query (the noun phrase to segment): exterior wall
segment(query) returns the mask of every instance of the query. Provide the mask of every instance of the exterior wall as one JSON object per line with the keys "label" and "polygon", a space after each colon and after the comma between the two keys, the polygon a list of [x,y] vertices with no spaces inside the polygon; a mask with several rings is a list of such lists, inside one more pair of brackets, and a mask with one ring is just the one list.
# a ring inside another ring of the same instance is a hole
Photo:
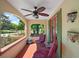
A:
{"label": "exterior wall", "polygon": [[[76,43],[71,42],[67,37],[67,31],[71,31],[69,30],[73,31],[71,30],[79,32],[79,16],[78,18],[79,14],[79,0],[65,0],[62,6],[62,42],[63,46],[62,49],[63,50],[62,53],[63,51],[62,57],[66,57],[64,58],[69,57],[78,57],[79,59],[79,49],[78,51],[79,47],[79,42],[78,44]],[[77,10],[78,12],[77,18],[76,18],[75,22],[71,23],[70,20],[68,23],[67,21],[68,17],[67,19],[67,13],[71,12],[73,10]],[[65,48],[63,48],[63,47],[64,47]]]}
{"label": "exterior wall", "polygon": [[[4,52],[0,55],[0,58],[12,58],[13,57],[13,58],[16,57],[19,52],[22,50],[22,49],[25,45],[26,44],[26,39],[25,38],[19,39],[18,42],[19,40],[23,40],[16,44],[15,44],[16,43],[16,41],[14,43],[10,44],[11,45],[5,46],[4,48],[1,48],[1,51],[5,50],[7,48],[12,45],[13,46],[6,51]],[[12,44],[13,44],[13,45]],[[14,44],[15,44],[15,45]],[[13,45],[14,45],[14,46]]]}

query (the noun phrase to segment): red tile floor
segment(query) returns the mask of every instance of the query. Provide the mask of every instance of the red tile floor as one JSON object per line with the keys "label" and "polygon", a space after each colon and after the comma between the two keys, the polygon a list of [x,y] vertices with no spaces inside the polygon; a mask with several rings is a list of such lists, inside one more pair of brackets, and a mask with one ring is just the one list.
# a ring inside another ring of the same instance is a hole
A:
{"label": "red tile floor", "polygon": [[37,44],[35,43],[31,43],[33,44],[26,44],[25,46],[21,51],[16,57],[17,58],[32,58],[34,53],[36,52],[37,48]]}

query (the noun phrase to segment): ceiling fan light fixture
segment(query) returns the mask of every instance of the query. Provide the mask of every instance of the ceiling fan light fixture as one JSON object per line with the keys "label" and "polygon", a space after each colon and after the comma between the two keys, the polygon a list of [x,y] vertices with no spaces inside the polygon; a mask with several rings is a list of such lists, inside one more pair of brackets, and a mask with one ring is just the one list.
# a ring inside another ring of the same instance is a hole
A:
{"label": "ceiling fan light fixture", "polygon": [[40,17],[37,15],[33,15],[36,19]]}
{"label": "ceiling fan light fixture", "polygon": [[33,11],[25,9],[22,9],[22,10],[30,12],[33,12],[30,14],[24,15],[26,16],[33,15],[33,17],[37,19],[38,17],[39,19],[39,15],[43,16],[47,16],[45,17],[49,16],[49,15],[45,13],[41,13],[47,8],[43,7],[37,8],[37,6],[34,6],[34,9],[36,10]]}

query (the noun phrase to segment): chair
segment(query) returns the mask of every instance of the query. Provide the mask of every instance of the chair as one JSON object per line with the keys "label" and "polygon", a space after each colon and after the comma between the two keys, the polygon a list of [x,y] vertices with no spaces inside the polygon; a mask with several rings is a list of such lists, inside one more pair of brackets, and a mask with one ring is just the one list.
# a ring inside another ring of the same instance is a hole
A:
{"label": "chair", "polygon": [[45,48],[41,48],[35,52],[33,57],[36,58],[55,58],[56,57],[56,53],[58,45],[57,39],[55,39],[52,43],[51,47],[50,48],[50,49],[43,47]]}
{"label": "chair", "polygon": [[58,43],[57,40],[58,39],[54,40],[49,51],[48,56],[50,58],[55,58],[57,53],[56,52],[58,47]]}
{"label": "chair", "polygon": [[39,40],[35,41],[40,44],[45,42],[46,35],[42,34],[40,34],[39,39]]}

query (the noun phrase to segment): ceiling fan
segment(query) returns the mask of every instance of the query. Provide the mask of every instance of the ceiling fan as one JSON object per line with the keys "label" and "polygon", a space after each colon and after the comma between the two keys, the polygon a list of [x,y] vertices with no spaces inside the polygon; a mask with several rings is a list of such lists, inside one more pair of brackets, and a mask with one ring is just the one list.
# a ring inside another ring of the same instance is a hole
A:
{"label": "ceiling fan", "polygon": [[43,16],[47,16],[45,17],[49,16],[49,15],[45,13],[41,13],[47,8],[43,7],[37,8],[37,6],[34,7],[35,10],[33,11],[25,9],[20,9],[26,11],[31,12],[31,13],[24,16],[28,16],[33,15],[33,17],[38,18],[39,18],[39,15]]}

